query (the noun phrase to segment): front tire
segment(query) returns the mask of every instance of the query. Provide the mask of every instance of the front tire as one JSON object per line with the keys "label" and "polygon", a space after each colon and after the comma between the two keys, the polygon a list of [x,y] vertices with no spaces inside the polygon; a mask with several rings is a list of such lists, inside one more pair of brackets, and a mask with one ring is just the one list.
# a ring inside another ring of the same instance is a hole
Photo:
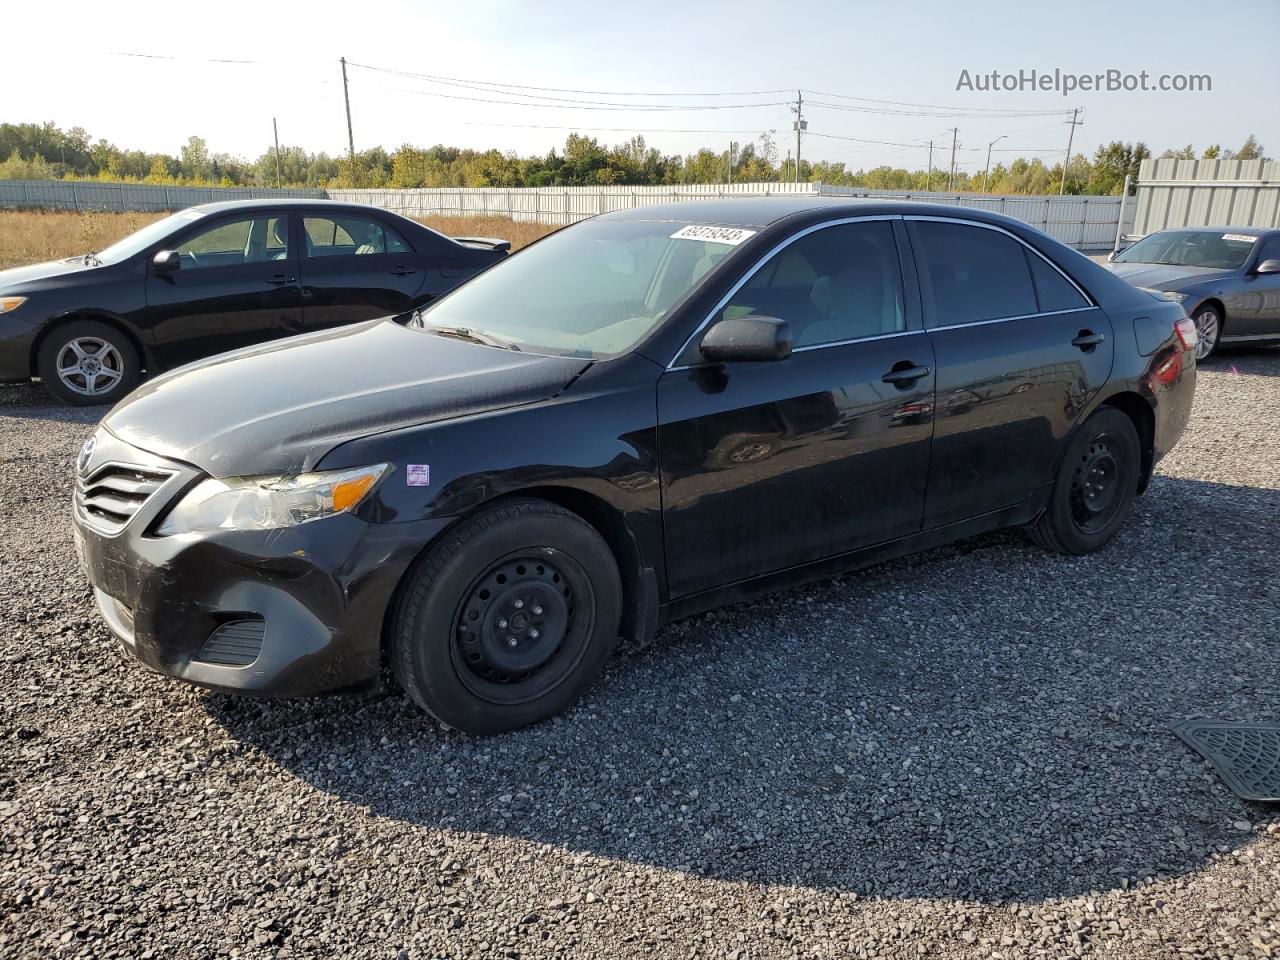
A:
{"label": "front tire", "polygon": [[140,360],[137,351],[127,336],[111,325],[97,321],[79,319],[55,328],[42,342],[37,357],[37,370],[45,387],[61,401],[80,406],[113,404],[130,392],[140,380]]}
{"label": "front tire", "polygon": [[621,612],[621,584],[614,556],[598,532],[578,516],[543,500],[525,499],[494,505],[449,531],[415,566],[401,592],[390,627],[391,659],[396,679],[414,701],[444,724],[471,734],[489,734],[513,730],[559,713],[578,699],[599,674],[617,639]]}
{"label": "front tire", "polygon": [[1121,411],[1104,406],[1083,423],[1070,442],[1059,468],[1047,509],[1028,529],[1033,539],[1045,548],[1056,552],[1080,555],[1097,550],[1110,540],[1128,517],[1137,491],[1141,468],[1140,440],[1132,421]]}
{"label": "front tire", "polygon": [[1193,319],[1196,328],[1197,338],[1196,358],[1198,363],[1208,359],[1215,353],[1219,345],[1222,331],[1222,315],[1220,310],[1211,304],[1205,304],[1198,309]]}

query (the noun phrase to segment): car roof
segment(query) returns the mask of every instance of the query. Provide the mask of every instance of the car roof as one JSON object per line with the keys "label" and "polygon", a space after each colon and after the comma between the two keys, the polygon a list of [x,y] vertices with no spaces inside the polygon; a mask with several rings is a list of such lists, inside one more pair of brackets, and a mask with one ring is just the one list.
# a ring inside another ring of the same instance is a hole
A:
{"label": "car roof", "polygon": [[314,208],[319,207],[340,210],[360,211],[377,210],[386,213],[394,212],[369,205],[344,202],[321,198],[292,198],[264,198],[218,201],[196,205],[186,209],[198,209],[207,213],[214,213],[247,209],[278,208]]}
{"label": "car roof", "polygon": [[975,208],[929,202],[894,199],[803,196],[775,196],[759,195],[684,200],[606,213],[595,219],[642,221],[662,221],[696,223],[730,227],[764,228],[792,216],[822,212],[833,218],[844,216],[918,216],[955,217],[1001,225],[1027,226],[1024,222]]}
{"label": "car roof", "polygon": [[1154,233],[1200,233],[1213,234],[1225,232],[1229,232],[1247,236],[1260,237],[1279,232],[1272,228],[1249,226],[1240,227],[1227,225],[1220,226],[1176,227],[1169,227]]}

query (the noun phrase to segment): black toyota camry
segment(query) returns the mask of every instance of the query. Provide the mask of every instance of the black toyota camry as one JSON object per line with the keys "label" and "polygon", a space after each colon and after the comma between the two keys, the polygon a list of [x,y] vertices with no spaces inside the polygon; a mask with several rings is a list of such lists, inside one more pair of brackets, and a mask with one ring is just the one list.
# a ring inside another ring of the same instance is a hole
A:
{"label": "black toyota camry", "polygon": [[511,729],[565,709],[591,684],[619,637],[642,645],[664,622],[762,591],[1002,527],[1023,526],[1047,549],[1077,554],[1099,549],[1114,535],[1187,423],[1195,384],[1195,329],[1180,306],[1135,288],[1023,223],[977,211],[907,203],[764,198],[686,203],[604,215],[555,233],[408,317],[380,320],[238,351],[150,380],[109,414],[78,457],[74,530],[102,615],[130,654],[157,671],[212,688],[258,694],[312,694],[376,681],[385,662],[412,698],[446,724],[476,733]]}
{"label": "black toyota camry", "polygon": [[148,226],[106,249],[63,260],[0,271],[0,382],[24,381],[36,376],[61,399],[76,404],[113,404],[138,384],[144,371],[152,373],[242,346],[401,312],[424,303],[507,255],[509,242],[484,238],[448,238],[412,220],[372,207],[319,200],[294,201],[231,201],[191,207]]}

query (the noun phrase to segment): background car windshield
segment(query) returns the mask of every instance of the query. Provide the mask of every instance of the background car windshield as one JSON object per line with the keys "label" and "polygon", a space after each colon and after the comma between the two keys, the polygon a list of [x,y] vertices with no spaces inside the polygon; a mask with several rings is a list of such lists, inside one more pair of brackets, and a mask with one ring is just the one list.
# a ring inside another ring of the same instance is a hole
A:
{"label": "background car windshield", "polygon": [[1151,235],[1129,247],[1115,258],[1115,262],[1145,263],[1225,269],[1237,269],[1243,265],[1253,247],[1254,238],[1206,231],[1168,231]]}
{"label": "background car windshield", "polygon": [[552,235],[473,280],[422,312],[423,327],[464,327],[479,334],[491,334],[533,352],[602,359],[626,352],[665,319],[672,307],[705,278],[734,247],[727,244],[671,237],[686,224],[663,221],[599,221],[586,222]]}
{"label": "background car windshield", "polygon": [[202,216],[201,212],[190,210],[184,210],[146,226],[96,254],[97,258],[105,263],[119,262],[141,252],[182,227],[199,220]]}

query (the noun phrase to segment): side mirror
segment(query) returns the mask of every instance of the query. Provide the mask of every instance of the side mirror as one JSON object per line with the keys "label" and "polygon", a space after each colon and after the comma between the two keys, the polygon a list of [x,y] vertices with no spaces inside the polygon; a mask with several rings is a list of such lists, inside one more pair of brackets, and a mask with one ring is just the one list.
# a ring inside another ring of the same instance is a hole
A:
{"label": "side mirror", "polygon": [[1121,251],[1122,250],[1117,249],[1110,252],[1107,256],[1107,262],[1113,262]]}
{"label": "side mirror", "polygon": [[792,354],[792,338],[788,322],[775,318],[756,316],[722,320],[713,325],[704,336],[700,345],[700,352],[706,360],[716,363],[784,360]]}
{"label": "side mirror", "polygon": [[156,253],[152,259],[153,268],[157,274],[167,274],[178,270],[181,266],[181,259],[177,250],[161,250]]}
{"label": "side mirror", "polygon": [[1258,274],[1271,274],[1280,273],[1280,259],[1271,258],[1261,261],[1256,267],[1254,272]]}

